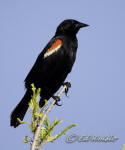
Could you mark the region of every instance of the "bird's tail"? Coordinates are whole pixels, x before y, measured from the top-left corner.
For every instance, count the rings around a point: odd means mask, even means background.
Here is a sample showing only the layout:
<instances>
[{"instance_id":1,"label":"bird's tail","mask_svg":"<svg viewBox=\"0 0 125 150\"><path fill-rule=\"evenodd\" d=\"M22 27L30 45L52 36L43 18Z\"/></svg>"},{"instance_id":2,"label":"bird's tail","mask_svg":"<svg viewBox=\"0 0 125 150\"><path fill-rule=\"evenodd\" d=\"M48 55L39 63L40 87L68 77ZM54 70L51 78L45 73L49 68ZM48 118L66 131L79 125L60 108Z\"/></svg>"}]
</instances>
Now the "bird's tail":
<instances>
[{"instance_id":1,"label":"bird's tail","mask_svg":"<svg viewBox=\"0 0 125 150\"><path fill-rule=\"evenodd\" d=\"M15 128L20 124L17 119L18 118L20 118L22 121L28 109L29 105L28 104L31 98L32 92L31 90L27 90L23 98L22 99L12 112L11 115L10 125L15 127L13 128Z\"/></svg>"}]
</instances>

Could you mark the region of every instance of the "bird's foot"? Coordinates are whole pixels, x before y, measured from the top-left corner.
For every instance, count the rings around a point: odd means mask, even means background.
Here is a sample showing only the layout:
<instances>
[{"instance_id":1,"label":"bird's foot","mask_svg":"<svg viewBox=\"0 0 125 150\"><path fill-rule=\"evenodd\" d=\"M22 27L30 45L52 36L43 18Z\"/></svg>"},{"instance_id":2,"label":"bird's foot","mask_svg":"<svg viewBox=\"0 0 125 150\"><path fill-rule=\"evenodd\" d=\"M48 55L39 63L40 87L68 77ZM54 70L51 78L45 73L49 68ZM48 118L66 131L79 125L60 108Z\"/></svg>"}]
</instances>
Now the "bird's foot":
<instances>
[{"instance_id":1,"label":"bird's foot","mask_svg":"<svg viewBox=\"0 0 125 150\"><path fill-rule=\"evenodd\" d=\"M52 96L52 98L56 101L55 104L55 105L59 106L63 105L58 103L60 101L60 97L58 96Z\"/></svg>"},{"instance_id":2,"label":"bird's foot","mask_svg":"<svg viewBox=\"0 0 125 150\"><path fill-rule=\"evenodd\" d=\"M64 81L63 86L66 86L65 91L65 95L68 96L67 93L68 95L69 88L71 88L71 83L69 82L65 82Z\"/></svg>"}]
</instances>

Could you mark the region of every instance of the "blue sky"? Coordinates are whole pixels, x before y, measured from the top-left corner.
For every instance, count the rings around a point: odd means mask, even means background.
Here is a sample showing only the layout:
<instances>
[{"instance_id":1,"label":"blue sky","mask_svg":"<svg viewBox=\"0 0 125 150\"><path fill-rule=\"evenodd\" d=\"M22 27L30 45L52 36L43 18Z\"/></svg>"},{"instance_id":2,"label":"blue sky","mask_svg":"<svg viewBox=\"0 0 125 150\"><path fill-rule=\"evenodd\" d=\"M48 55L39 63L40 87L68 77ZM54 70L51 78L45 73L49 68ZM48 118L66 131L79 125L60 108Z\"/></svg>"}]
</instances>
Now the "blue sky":
<instances>
[{"instance_id":1,"label":"blue sky","mask_svg":"<svg viewBox=\"0 0 125 150\"><path fill-rule=\"evenodd\" d=\"M1 53L0 58L1 78L0 76L1 90L0 110L1 118L1 129L0 140L1 149L5 150L8 149L29 149L29 145L24 145L21 140L26 134L30 134L27 126L21 126L15 129L9 126L10 113L23 96L25 90L23 81L34 63L38 55L54 34L58 24L65 19L72 18L90 25L88 28L81 29L77 36L78 38L79 44L76 62L71 73L66 80L71 80L72 84L72 87L69 93L69 99L62 95L62 101L63 105L60 107L55 106L55 107L49 115L52 120L57 117L65 121L58 128L62 129L66 126L73 123L77 123L79 125L66 133L68 135L75 133L81 136L85 135L96 136L111 136L109 135L117 136L119 140L113 143L105 143L77 142L70 144L65 143L66 136L63 136L58 140L43 147L43 149L49 150L50 149L70 149L74 150L77 149L81 150L84 149L88 150L92 149L97 150L115 150L122 149L122 146L125 142L125 115L124 111L125 101L125 34L125 0L80 0L74 1L68 0L59 1L55 0L51 1L33 0L22 1L10 0L0 0L0 42L1 40L0 49ZM30 115L28 112L24 120L28 120Z\"/></svg>"}]
</instances>

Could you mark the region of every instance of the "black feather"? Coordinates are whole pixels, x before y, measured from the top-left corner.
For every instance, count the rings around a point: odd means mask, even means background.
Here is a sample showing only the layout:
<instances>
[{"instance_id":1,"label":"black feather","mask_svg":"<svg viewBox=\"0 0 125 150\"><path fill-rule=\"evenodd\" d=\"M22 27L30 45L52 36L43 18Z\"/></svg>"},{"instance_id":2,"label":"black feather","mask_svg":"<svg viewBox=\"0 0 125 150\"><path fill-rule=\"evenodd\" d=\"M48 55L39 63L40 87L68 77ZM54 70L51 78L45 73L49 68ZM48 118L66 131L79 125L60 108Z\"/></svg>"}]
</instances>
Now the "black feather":
<instances>
[{"instance_id":1,"label":"black feather","mask_svg":"<svg viewBox=\"0 0 125 150\"><path fill-rule=\"evenodd\" d=\"M39 55L35 63L25 80L25 86L27 90L27 91L20 103L17 106L14 110L11 115L11 126L17 127L19 124L16 119L18 116L22 121L28 108L28 104L31 97L31 93L32 93L30 89L33 82L36 87L37 88L41 88L40 98L40 107L44 106L44 101L45 99L49 100L52 95L57 91L64 82L69 72L70 73L72 69L72 67L75 61L77 48L78 46L77 41L76 34L82 25L83 24L75 20L71 20L66 20L61 23L58 27L55 35L50 41L44 49ZM44 55L47 51L53 44L58 39L62 41L62 45L61 46L57 51L46 57L44 57Z\"/></svg>"}]
</instances>

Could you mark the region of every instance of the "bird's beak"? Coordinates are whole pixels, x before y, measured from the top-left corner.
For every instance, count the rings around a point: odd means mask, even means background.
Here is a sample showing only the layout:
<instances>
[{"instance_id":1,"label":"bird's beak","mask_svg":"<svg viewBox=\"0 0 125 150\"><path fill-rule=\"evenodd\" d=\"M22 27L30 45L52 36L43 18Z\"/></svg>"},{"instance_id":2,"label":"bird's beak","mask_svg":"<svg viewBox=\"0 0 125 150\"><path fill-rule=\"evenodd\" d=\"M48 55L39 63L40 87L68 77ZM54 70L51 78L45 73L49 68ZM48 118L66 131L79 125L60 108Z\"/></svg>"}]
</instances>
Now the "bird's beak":
<instances>
[{"instance_id":1,"label":"bird's beak","mask_svg":"<svg viewBox=\"0 0 125 150\"><path fill-rule=\"evenodd\" d=\"M90 26L89 25L84 23L80 23L78 24L79 28Z\"/></svg>"}]
</instances>

